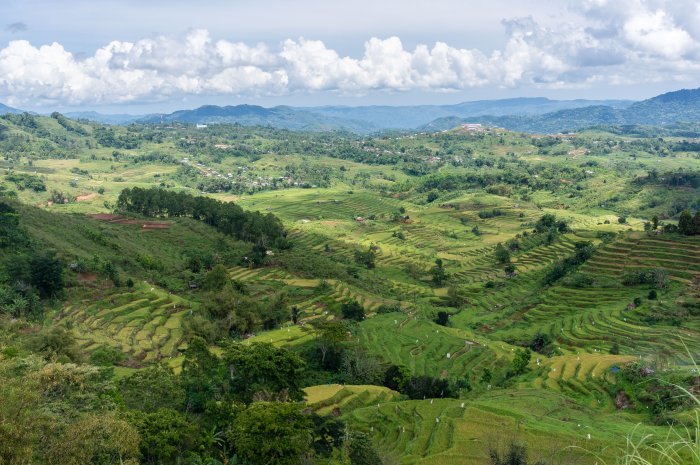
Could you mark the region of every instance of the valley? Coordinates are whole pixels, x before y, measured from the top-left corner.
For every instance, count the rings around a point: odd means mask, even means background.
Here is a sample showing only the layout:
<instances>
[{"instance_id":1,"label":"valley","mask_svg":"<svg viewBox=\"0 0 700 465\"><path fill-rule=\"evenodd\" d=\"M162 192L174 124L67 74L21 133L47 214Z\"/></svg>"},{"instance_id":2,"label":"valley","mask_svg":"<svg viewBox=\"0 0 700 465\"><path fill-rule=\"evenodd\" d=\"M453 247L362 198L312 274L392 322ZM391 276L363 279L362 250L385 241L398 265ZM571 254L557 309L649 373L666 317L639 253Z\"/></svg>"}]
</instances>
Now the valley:
<instances>
[{"instance_id":1,"label":"valley","mask_svg":"<svg viewBox=\"0 0 700 465\"><path fill-rule=\"evenodd\" d=\"M212 124L205 128L179 122L109 126L64 118L9 114L0 118L1 193L3 206L2 299L0 326L0 368L20 381L61 366L90 388L66 401L70 411L81 412L83 396L111 412L121 412L146 432L137 415L166 415L162 410L133 406L152 387L143 380L162 369L161 381L179 383L185 400L157 403L182 426L172 450L163 447L150 463L234 463L227 440L205 442L206 431L223 431L245 416L241 406L297 400L303 408L343 425L313 457L314 463L349 463L340 436L365 438L384 463L483 465L490 451L514 440L526 444L531 457L549 464L611 463L629 451L628 437L650 446L642 453L654 457L652 443L668 434L669 426L696 428L697 361L700 351L700 230L696 230L700 205L700 157L695 137L644 137L603 128L568 134L535 135L486 126L476 133L458 126L445 131L359 135L342 132L296 132L268 127ZM18 263L28 262L27 276L34 276L34 255L50 250L61 267L61 289L44 294L40 282L23 287ZM225 373L256 358L269 371L240 382ZM103 374L99 385L75 367L88 367ZM50 396L35 406L60 413ZM680 443L680 457L690 457L694 446ZM107 408L106 398L121 399Z\"/></svg>"}]
</instances>

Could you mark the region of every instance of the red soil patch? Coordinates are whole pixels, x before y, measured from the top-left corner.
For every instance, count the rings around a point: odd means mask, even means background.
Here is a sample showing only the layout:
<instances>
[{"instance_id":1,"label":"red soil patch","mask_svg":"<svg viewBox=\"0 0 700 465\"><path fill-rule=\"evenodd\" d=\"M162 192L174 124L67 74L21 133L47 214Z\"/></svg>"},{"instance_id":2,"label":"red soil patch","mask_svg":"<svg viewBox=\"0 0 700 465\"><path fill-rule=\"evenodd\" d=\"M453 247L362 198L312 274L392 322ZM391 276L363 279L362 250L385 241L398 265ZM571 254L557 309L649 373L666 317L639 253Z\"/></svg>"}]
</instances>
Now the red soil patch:
<instances>
[{"instance_id":1,"label":"red soil patch","mask_svg":"<svg viewBox=\"0 0 700 465\"><path fill-rule=\"evenodd\" d=\"M85 282L92 282L96 281L97 277L97 275L96 274L88 273L80 273L78 276L80 281Z\"/></svg>"},{"instance_id":2,"label":"red soil patch","mask_svg":"<svg viewBox=\"0 0 700 465\"><path fill-rule=\"evenodd\" d=\"M97 220L109 221L124 218L119 215L111 214L91 214L87 216Z\"/></svg>"},{"instance_id":3,"label":"red soil patch","mask_svg":"<svg viewBox=\"0 0 700 465\"><path fill-rule=\"evenodd\" d=\"M143 224L143 228L147 230L150 229L167 229L171 227L171 223L167 222L146 222Z\"/></svg>"},{"instance_id":4,"label":"red soil patch","mask_svg":"<svg viewBox=\"0 0 700 465\"><path fill-rule=\"evenodd\" d=\"M88 193L77 196L76 199L77 202L82 202L87 201L97 196L97 194L93 192L94 193Z\"/></svg>"},{"instance_id":5,"label":"red soil patch","mask_svg":"<svg viewBox=\"0 0 700 465\"><path fill-rule=\"evenodd\" d=\"M112 214L91 214L87 215L93 219L124 225L141 225L143 230L148 230L167 229L171 227L173 223L169 222L145 221L133 219L129 219L120 215Z\"/></svg>"}]
</instances>

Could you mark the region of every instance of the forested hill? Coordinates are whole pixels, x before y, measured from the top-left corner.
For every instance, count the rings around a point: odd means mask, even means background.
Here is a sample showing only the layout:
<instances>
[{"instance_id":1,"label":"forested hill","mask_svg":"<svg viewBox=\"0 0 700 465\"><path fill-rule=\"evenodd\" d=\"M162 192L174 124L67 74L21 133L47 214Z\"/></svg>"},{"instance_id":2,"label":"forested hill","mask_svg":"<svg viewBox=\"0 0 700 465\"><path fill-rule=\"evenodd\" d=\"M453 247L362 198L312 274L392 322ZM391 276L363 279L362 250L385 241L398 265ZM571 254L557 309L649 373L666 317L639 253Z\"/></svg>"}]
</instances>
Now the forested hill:
<instances>
[{"instance_id":1,"label":"forested hill","mask_svg":"<svg viewBox=\"0 0 700 465\"><path fill-rule=\"evenodd\" d=\"M2 103L0 103L0 114L15 113L20 113L23 111L8 106Z\"/></svg>"},{"instance_id":2,"label":"forested hill","mask_svg":"<svg viewBox=\"0 0 700 465\"><path fill-rule=\"evenodd\" d=\"M369 123L357 120L320 115L307 111L290 107L280 106L269 108L253 105L244 105L220 107L213 105L206 105L193 110L182 110L166 115L152 115L136 121L143 123L178 122L202 124L236 123L248 126L267 126L295 130L327 131L332 130L348 130L360 133L370 132L377 129Z\"/></svg>"},{"instance_id":3,"label":"forested hill","mask_svg":"<svg viewBox=\"0 0 700 465\"><path fill-rule=\"evenodd\" d=\"M543 98L526 98L474 101L451 105L396 106L366 106L354 107L332 106L303 108L286 106L268 108L252 105L219 106L207 105L191 110L182 110L167 114L154 114L140 117L128 115L104 115L94 112L70 112L70 117L112 124L146 123L239 124L246 126L266 126L297 131L348 131L359 134L368 134L390 129L439 131L451 129L463 123L479 123L532 133L553 133L579 130L599 126L642 125L666 125L682 122L700 122L700 89L671 92L635 103L622 100L576 100L560 101ZM0 104L0 114L21 112Z\"/></svg>"},{"instance_id":4,"label":"forested hill","mask_svg":"<svg viewBox=\"0 0 700 465\"><path fill-rule=\"evenodd\" d=\"M617 108L605 105L590 106L553 112L540 115L527 115L485 116L461 118L449 117L435 120L420 129L433 131L450 129L464 123L478 123L495 125L508 129L536 133L553 133L579 130L596 126L649 125L667 125L682 122L700 122L700 88L667 93L633 104L627 108Z\"/></svg>"}]
</instances>

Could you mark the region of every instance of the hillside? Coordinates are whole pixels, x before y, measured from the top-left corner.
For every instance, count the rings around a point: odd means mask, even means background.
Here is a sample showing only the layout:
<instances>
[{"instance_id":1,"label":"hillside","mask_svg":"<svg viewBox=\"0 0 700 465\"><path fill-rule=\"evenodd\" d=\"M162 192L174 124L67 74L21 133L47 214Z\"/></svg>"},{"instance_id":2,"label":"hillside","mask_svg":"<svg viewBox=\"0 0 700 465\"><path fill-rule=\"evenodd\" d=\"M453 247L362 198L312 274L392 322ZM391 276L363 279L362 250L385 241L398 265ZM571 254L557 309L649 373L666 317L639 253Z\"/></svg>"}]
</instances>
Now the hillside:
<instances>
[{"instance_id":1,"label":"hillside","mask_svg":"<svg viewBox=\"0 0 700 465\"><path fill-rule=\"evenodd\" d=\"M24 114L1 116L0 130L0 386L0 419L22 435L0 433L0 457L32 457L35 463L87 463L104 452L137 463L220 463L276 456L266 448L277 437L293 463L348 465L351 452L373 463L484 465L492 454L523 446L531 460L587 465L624 459L629 436L656 465L659 453L650 444L677 433L681 458L692 452L696 407L685 392L696 392L700 339L700 163L697 141L677 137L631 136L595 131L563 136L537 136L497 129L363 137L347 132L297 131L222 123L200 128L187 124L110 126L68 119L57 113L48 117ZM202 113L267 119L266 108L205 108ZM599 118L611 115L605 107L595 107ZM46 429L57 439L44 441Z\"/></svg>"},{"instance_id":2,"label":"hillside","mask_svg":"<svg viewBox=\"0 0 700 465\"><path fill-rule=\"evenodd\" d=\"M596 105L551 112L539 115L503 116L496 114L481 115L477 118L472 117L466 118L447 117L437 119L421 128L428 130L445 130L453 128L460 124L478 122L502 127L507 129L535 133L554 133L579 130L599 126L642 125L661 126L684 122L689 123L700 123L700 114L698 110L698 101L700 101L700 88L666 93L640 102L636 102L626 107L616 107L608 105Z\"/></svg>"},{"instance_id":3,"label":"hillside","mask_svg":"<svg viewBox=\"0 0 700 465\"><path fill-rule=\"evenodd\" d=\"M247 126L269 126L277 128L295 130L327 131L332 130L346 130L363 133L376 129L370 123L341 118L320 116L314 113L283 106L268 108L252 105L244 105L220 107L212 105L207 105L194 110L182 110L166 115L162 115L162 122L177 122L203 124L210 124L235 123ZM136 120L142 123L161 123L161 115L154 115Z\"/></svg>"},{"instance_id":4,"label":"hillside","mask_svg":"<svg viewBox=\"0 0 700 465\"><path fill-rule=\"evenodd\" d=\"M420 127L435 119L449 117L464 117L471 118L479 116L533 115L547 113L559 110L599 105L604 105L616 108L623 108L633 103L629 101L553 100L545 98L516 98L512 99L488 100L465 102L453 105L391 106L329 107L312 107L305 109L316 114L350 119L367 122L379 129L412 129Z\"/></svg>"},{"instance_id":5,"label":"hillside","mask_svg":"<svg viewBox=\"0 0 700 465\"><path fill-rule=\"evenodd\" d=\"M23 111L8 106L1 103L0 104L0 114L13 113L20 113Z\"/></svg>"},{"instance_id":6,"label":"hillside","mask_svg":"<svg viewBox=\"0 0 700 465\"><path fill-rule=\"evenodd\" d=\"M475 101L449 105L394 106L368 106L348 107L344 106L298 107L283 106L268 108L252 105L241 105L222 107L208 105L192 110L182 110L162 116L163 122L180 122L206 124L236 123L244 125L269 125L274 127L296 130L344 130L364 133L390 129L414 129L439 118L452 117L457 118L490 115L500 116L511 115L536 115L566 109L585 107L593 105L604 105L616 108L624 108L630 105L632 101L616 100L595 101L585 100L552 100L545 98L516 98L512 99ZM106 115L93 112L70 112L65 115L72 118L110 124L126 124L134 122L157 123L161 122L161 115L136 116L132 115Z\"/></svg>"}]
</instances>

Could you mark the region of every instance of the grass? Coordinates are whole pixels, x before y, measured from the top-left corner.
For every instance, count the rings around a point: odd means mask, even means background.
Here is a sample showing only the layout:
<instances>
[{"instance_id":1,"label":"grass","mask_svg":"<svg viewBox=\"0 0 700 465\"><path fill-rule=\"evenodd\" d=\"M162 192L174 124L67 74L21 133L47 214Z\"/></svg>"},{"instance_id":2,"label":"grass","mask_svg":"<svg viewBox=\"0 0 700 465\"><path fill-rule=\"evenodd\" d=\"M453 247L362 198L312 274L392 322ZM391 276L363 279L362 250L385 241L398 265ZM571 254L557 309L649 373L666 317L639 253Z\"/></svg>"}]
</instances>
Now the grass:
<instances>
[{"instance_id":1,"label":"grass","mask_svg":"<svg viewBox=\"0 0 700 465\"><path fill-rule=\"evenodd\" d=\"M473 157L496 162L510 159L592 173L575 185L563 180L558 188L534 190L514 185L507 196L478 190L436 191L437 201L427 202L428 192L417 187L423 179L407 176L398 165L364 164L320 154L285 153L281 141L258 130L233 128L253 156L214 157L180 142L190 136L210 142L206 134L166 133L163 143L147 142L113 160L111 147L76 146L74 159L18 159L13 170L41 175L49 187L83 199L66 205L47 205L48 192L20 191L20 201L40 208L23 207L22 216L33 237L68 262L89 262L97 255L117 265L123 277L135 277L135 289L115 288L103 279L68 273L72 288L56 319L71 326L85 352L107 345L126 352L135 366L164 360L178 371L185 346L183 322L203 297L188 287L187 256L200 252L217 254L227 266L231 278L244 284L254 298L284 291L304 324L315 318L335 318L339 304L352 298L363 306L368 317L353 330L354 341L386 363L405 365L414 374L469 381L475 387L468 400L407 400L384 388L373 386L314 386L307 389L308 406L322 414L337 412L355 428L368 432L380 446L408 464L483 464L486 447L493 433L511 433L527 443L534 456L546 458L563 449L575 451L582 463L613 463L618 454L630 465L677 465L699 448L684 430L640 426L627 442L626 455L618 453L629 431L646 418L616 409L610 393L616 379L610 368L634 360L666 356L672 365L689 366L700 351L700 321L679 311L700 299L700 239L642 233L642 219L695 201L696 190L638 186L630 181L658 164L658 154L637 150L632 163L621 139L607 134L580 135L581 147L612 140L619 144L611 150L577 149L573 140L561 140L562 155L540 150L529 136L507 133L501 136L409 135L347 142L357 148L411 154L419 148L432 155ZM139 225L117 224L88 218L85 214L109 211L122 188L160 185L200 193L195 184L178 175L178 163L133 162L135 156L159 150L221 172L248 172L253 179L283 176L289 164L318 164L332 169L330 187L278 189L244 194L220 193L209 195L281 217L298 252L325 258L337 269L358 275L348 280L283 267L272 257L268 266L252 270L235 265L250 248L189 219L175 219L169 229L146 231ZM568 220L573 231L511 257L518 274L508 278L493 256L495 245L531 231L536 220L547 212ZM530 341L539 332L553 340L554 357L533 354L530 370L506 388L490 389L480 380L485 370L507 370L518 344ZM599 250L577 273L593 282L583 287L566 278L546 288L541 285L547 266L572 254L576 241L593 240ZM314 334L287 320L280 328L247 338L294 349L312 343ZM623 286L625 272L659 267L669 273L670 283L655 302L646 299L650 286ZM698 169L700 162L687 153L664 157L664 169ZM465 168L448 163L436 169L437 174L499 173L497 166ZM371 246L377 249L376 268L364 271L354 261L354 252ZM452 287L433 287L429 271L439 257L444 263ZM451 313L449 327L432 322L440 309ZM448 296L457 291L462 303L447 307ZM56 135L62 130L53 120L41 121ZM498 209L502 215L481 219L479 213ZM602 243L599 233L616 233L609 243ZM402 309L393 313L378 312L383 305ZM116 376L124 376L133 369L117 366ZM399 211L410 221L394 220ZM687 455L673 455L685 447ZM642 305L629 307L639 297Z\"/></svg>"},{"instance_id":2,"label":"grass","mask_svg":"<svg viewBox=\"0 0 700 465\"><path fill-rule=\"evenodd\" d=\"M170 359L179 355L178 349L183 346L183 318L198 305L146 283L140 283L131 290L126 291L114 290L101 293L95 292L84 300L74 300L72 304L61 311L60 319L69 321L81 346L89 351L100 346L107 346L119 349L136 361L147 363L164 359Z\"/></svg>"}]
</instances>

